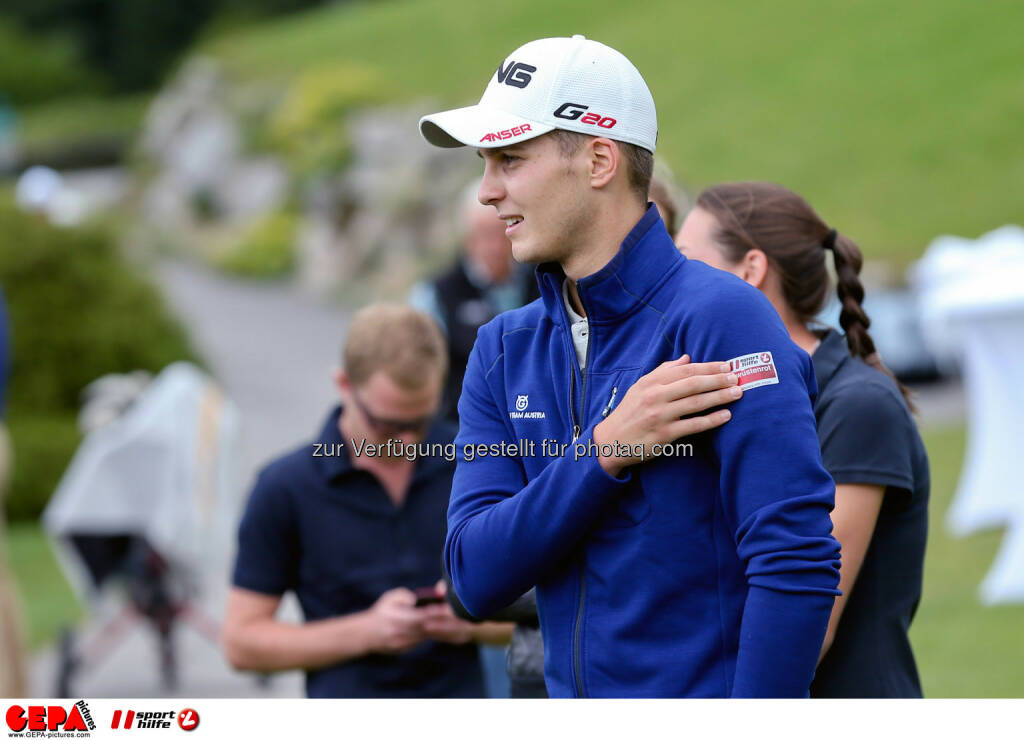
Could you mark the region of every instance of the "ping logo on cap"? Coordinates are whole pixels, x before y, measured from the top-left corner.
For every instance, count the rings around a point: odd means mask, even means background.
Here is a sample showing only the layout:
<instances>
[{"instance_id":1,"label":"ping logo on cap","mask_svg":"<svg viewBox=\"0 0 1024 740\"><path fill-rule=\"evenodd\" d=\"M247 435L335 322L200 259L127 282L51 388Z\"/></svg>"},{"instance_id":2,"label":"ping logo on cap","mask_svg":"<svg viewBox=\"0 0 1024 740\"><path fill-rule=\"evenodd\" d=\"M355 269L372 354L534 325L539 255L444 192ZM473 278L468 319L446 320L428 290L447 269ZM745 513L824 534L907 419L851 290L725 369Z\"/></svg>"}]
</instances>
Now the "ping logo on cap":
<instances>
[{"instance_id":1,"label":"ping logo on cap","mask_svg":"<svg viewBox=\"0 0 1024 740\"><path fill-rule=\"evenodd\" d=\"M499 65L497 72L497 79L499 84L503 83L510 86L520 88L524 88L529 84L532 79L531 73L538 71L535 66L511 60L509 60L506 66Z\"/></svg>"}]
</instances>

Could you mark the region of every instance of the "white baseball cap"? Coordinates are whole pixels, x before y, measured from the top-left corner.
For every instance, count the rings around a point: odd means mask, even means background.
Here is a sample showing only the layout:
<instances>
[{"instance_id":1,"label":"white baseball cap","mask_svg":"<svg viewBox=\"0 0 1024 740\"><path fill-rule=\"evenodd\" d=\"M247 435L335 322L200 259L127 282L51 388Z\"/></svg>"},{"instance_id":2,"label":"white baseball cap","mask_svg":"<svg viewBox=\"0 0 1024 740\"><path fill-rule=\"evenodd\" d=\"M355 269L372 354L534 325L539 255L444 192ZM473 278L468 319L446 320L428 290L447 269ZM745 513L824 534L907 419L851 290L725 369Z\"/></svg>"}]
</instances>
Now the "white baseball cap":
<instances>
[{"instance_id":1,"label":"white baseball cap","mask_svg":"<svg viewBox=\"0 0 1024 740\"><path fill-rule=\"evenodd\" d=\"M496 148L527 140L560 129L604 137L633 144L654 152L657 138L657 121L655 105L647 84L633 64L621 53L601 43L576 35L571 38L550 38L533 41L521 46L505 59L492 76L478 104L425 116L419 122L421 135L431 144L442 147Z\"/></svg>"}]
</instances>

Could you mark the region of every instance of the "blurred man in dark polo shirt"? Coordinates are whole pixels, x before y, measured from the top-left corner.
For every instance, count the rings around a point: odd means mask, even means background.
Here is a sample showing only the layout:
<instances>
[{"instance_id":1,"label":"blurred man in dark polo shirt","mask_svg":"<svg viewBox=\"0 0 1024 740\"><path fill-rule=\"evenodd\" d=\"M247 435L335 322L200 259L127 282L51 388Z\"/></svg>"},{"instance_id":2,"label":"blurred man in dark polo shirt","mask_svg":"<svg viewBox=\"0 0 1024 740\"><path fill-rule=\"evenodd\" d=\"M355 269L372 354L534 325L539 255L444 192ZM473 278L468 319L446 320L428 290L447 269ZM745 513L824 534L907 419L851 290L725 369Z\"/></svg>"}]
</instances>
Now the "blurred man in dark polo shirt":
<instances>
[{"instance_id":1,"label":"blurred man in dark polo shirt","mask_svg":"<svg viewBox=\"0 0 1024 740\"><path fill-rule=\"evenodd\" d=\"M344 348L344 369L336 371L334 380L341 400L312 442L270 463L259 475L240 525L237 557L223 633L225 654L235 668L265 672L304 668L309 697L478 697L484 692L476 641L507 640L511 627L491 624L474 625L457 618L446 603L422 603L442 594L440 553L444 542L446 508L455 466L454 428L436 419L448 361L443 338L429 317L407 306L376 304L356 313ZM295 591L305 616L305 625L291 625L274 618L284 592Z\"/></svg>"}]
</instances>

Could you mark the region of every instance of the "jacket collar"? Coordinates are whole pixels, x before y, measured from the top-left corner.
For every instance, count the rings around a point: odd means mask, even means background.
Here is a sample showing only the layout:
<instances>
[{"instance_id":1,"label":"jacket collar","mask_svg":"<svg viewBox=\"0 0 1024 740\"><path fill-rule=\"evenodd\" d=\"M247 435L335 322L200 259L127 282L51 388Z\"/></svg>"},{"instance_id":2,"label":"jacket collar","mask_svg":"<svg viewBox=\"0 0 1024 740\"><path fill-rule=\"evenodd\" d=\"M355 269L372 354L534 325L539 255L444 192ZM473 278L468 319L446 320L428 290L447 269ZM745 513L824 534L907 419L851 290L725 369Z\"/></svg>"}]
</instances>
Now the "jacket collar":
<instances>
[{"instance_id":1,"label":"jacket collar","mask_svg":"<svg viewBox=\"0 0 1024 740\"><path fill-rule=\"evenodd\" d=\"M578 281L577 286L591 325L619 321L645 303L647 299L685 260L670 238L655 205L649 202L646 213L628 234L614 257L601 270ZM562 321L565 314L561 291L565 275L559 263L545 263L538 266L537 271L542 297L548 314L556 323Z\"/></svg>"}]
</instances>

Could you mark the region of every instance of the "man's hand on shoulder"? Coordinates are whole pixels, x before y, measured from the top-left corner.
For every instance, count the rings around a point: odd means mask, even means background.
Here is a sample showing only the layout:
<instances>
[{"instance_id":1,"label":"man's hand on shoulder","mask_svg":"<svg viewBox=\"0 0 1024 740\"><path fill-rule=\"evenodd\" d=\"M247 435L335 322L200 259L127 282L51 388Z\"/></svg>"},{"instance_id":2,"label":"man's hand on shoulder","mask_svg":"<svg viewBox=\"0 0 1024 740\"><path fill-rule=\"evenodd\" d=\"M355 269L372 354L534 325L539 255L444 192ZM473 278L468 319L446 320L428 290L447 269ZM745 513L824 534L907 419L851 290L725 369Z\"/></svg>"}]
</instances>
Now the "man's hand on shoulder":
<instances>
[{"instance_id":1,"label":"man's hand on shoulder","mask_svg":"<svg viewBox=\"0 0 1024 740\"><path fill-rule=\"evenodd\" d=\"M725 409L698 416L693 415L734 401L742 396L742 391L727 362L691 363L688 354L677 359L663 363L640 379L630 388L614 411L594 428L593 439L598 447L618 444L621 450L633 451L642 446L645 456L651 456L653 446L712 429L726 423L731 417L730 411ZM617 456L601 456L598 461L607 473L616 477L628 466L641 462L643 457L627 454Z\"/></svg>"}]
</instances>

